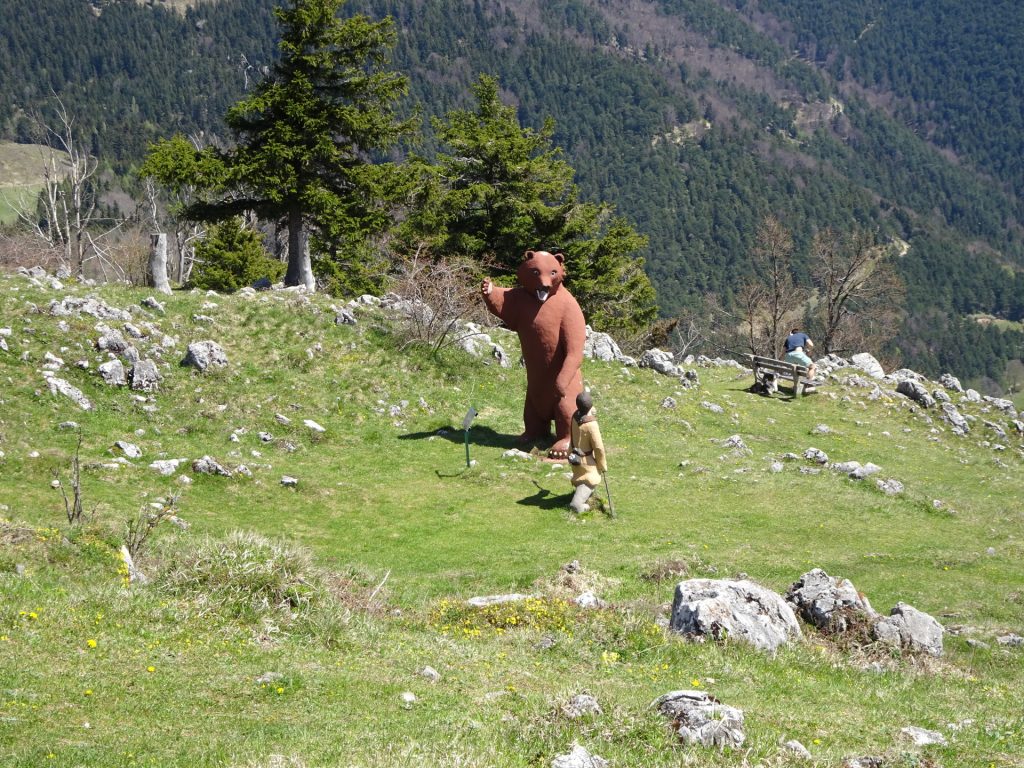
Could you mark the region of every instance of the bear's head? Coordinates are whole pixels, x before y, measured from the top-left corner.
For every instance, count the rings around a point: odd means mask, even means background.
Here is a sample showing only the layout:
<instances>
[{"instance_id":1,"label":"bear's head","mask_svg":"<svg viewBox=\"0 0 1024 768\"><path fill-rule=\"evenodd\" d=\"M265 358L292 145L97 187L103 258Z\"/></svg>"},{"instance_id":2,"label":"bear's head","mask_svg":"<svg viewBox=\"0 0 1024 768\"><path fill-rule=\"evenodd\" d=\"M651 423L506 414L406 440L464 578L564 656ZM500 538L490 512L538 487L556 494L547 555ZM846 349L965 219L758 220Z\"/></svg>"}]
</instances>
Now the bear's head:
<instances>
[{"instance_id":1,"label":"bear's head","mask_svg":"<svg viewBox=\"0 0 1024 768\"><path fill-rule=\"evenodd\" d=\"M546 251L526 251L523 262L519 266L517 272L519 283L542 303L558 290L561 285L565 275L563 263L565 258L562 253L552 254Z\"/></svg>"}]
</instances>

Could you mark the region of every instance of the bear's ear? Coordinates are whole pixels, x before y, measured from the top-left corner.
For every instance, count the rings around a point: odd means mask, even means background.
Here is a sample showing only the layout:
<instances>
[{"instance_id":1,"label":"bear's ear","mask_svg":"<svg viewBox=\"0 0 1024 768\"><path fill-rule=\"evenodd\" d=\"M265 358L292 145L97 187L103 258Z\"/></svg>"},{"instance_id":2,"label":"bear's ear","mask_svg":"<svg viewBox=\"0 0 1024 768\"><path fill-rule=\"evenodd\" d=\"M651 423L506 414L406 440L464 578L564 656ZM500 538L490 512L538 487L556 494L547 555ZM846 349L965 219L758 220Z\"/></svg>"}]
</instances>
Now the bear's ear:
<instances>
[{"instance_id":1,"label":"bear's ear","mask_svg":"<svg viewBox=\"0 0 1024 768\"><path fill-rule=\"evenodd\" d=\"M534 258L536 252L532 250L527 250L524 255L523 260L528 261Z\"/></svg>"},{"instance_id":2,"label":"bear's ear","mask_svg":"<svg viewBox=\"0 0 1024 768\"><path fill-rule=\"evenodd\" d=\"M561 252L554 254L554 257L560 264L564 264L565 257L564 256Z\"/></svg>"}]
</instances>

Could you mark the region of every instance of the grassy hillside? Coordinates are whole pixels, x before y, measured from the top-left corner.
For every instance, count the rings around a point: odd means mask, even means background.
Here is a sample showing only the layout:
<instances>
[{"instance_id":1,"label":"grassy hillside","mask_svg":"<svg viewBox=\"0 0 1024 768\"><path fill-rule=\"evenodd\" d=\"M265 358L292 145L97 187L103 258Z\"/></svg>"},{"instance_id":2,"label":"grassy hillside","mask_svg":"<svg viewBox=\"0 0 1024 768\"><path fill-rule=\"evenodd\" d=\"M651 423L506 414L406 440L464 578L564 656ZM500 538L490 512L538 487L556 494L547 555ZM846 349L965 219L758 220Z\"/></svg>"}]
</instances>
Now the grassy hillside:
<instances>
[{"instance_id":1,"label":"grassy hillside","mask_svg":"<svg viewBox=\"0 0 1024 768\"><path fill-rule=\"evenodd\" d=\"M1024 481L1021 439L1003 415L982 405L962 406L976 421L963 439L900 396L834 381L813 397L764 399L745 392L751 378L730 368L699 368L700 389L683 391L674 379L616 364L585 362L610 454L610 486L617 515L569 515L565 467L504 456L519 430L525 374L450 351L436 359L396 341L385 315L362 309L356 326L336 326L326 298L277 293L248 298L175 293L163 313L138 307L146 292L108 286L94 292L111 307L134 308L132 323L150 336L133 342L145 358L165 333L178 343L163 355L161 389L150 395L105 386L97 373L96 317L53 317L44 310L60 294L0 276L0 328L12 329L0 358L0 745L8 766L547 766L577 741L615 766L800 765L779 743L796 738L812 752L814 765L839 765L850 756L880 756L893 766L1024 766L1024 650L995 640L1024 629ZM780 593L812 566L851 580L883 614L900 600L929 613L946 625L945 656L937 661L841 642L805 628L806 639L770 657L733 642L694 644L665 633L664 618L679 578L747 576ZM746 713L747 740L742 750L721 752L680 745L650 703L666 691L699 687ZM874 462L906 486L896 497L827 469L808 475L805 459L773 461L814 446L838 461ZM127 522L169 503L188 530L164 521L153 530L137 561L150 582L128 584L117 554ZM189 341L212 338L223 346L230 365L205 376L178 365ZM88 413L48 390L41 372L46 351L65 361L58 375L81 389L96 407ZM78 434L61 423L79 424L83 523L69 526L53 471L69 493ZM467 608L468 597L515 591L536 594L537 600L485 613ZM246 463L253 477L198 475L188 464L206 454L230 469ZM582 691L595 695L604 712L574 721L560 706ZM948 745L917 748L898 734L911 724L943 732ZM609 604L602 610L579 610L570 601L588 587ZM470 433L468 469L460 423L470 404L481 411ZM147 465L169 457L189 459L165 478ZM120 460L116 440L138 445L142 458ZM1005 424L1011 436L999 439L982 421ZM750 453L723 445L731 435L740 435ZM435 683L419 673L427 664L441 675ZM577 559L580 573L561 570Z\"/></svg>"},{"instance_id":2,"label":"grassy hillside","mask_svg":"<svg viewBox=\"0 0 1024 768\"><path fill-rule=\"evenodd\" d=\"M11 224L17 220L17 211L27 203L32 203L42 187L45 164L50 150L46 146L5 142L0 142L0 225Z\"/></svg>"},{"instance_id":3,"label":"grassy hillside","mask_svg":"<svg viewBox=\"0 0 1024 768\"><path fill-rule=\"evenodd\" d=\"M410 149L431 158L439 147L430 119L472 106L472 85L483 72L496 76L523 126L538 128L553 119L554 141L574 170L583 200L611 202L649 241L642 254L664 318L692 311L710 294L731 309L744 282L754 277L754 235L766 216L775 215L795 235L795 274L808 283L809 244L816 231L864 229L910 245L896 265L907 287L906 320L885 353L935 377L952 360L965 378L985 378L1008 389L1007 364L1020 360L1020 338L991 328L969 340L961 325L965 316L982 312L1014 322L1024 320L1024 244L1019 231L1024 209L1014 193L1021 137L1017 92L1018 48L1008 43L1024 23L1019 4L991 3L969 19L950 1L918 14L917 3L833 2L719 2L715 0L502 0L410 2L348 0L343 12L394 17L398 38L389 67L409 77L410 94L399 106L424 118ZM279 0L232 0L198 3L181 13L184 3L39 0L26 5L0 4L8 54L0 57L0 114L10 115L0 130L4 138L32 136L31 114L55 123L53 93L60 94L80 143L96 156L114 190L103 199L130 207L144 196L134 173L153 141L178 133L225 146L233 142L222 118L274 62L279 31L272 12Z\"/></svg>"},{"instance_id":4,"label":"grassy hillside","mask_svg":"<svg viewBox=\"0 0 1024 768\"><path fill-rule=\"evenodd\" d=\"M0 187L0 226L14 224L18 219L18 212L24 209L26 205L34 204L42 187L37 186Z\"/></svg>"}]
</instances>

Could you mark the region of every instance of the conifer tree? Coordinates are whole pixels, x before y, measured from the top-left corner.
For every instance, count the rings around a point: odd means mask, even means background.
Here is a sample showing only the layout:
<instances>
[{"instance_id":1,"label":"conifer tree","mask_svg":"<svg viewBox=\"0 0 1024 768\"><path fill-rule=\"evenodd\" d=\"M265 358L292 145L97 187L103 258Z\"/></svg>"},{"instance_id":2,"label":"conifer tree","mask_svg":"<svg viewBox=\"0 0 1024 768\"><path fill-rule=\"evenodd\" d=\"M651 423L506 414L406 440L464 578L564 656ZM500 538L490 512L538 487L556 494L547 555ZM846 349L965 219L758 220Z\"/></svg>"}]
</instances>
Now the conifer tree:
<instances>
[{"instance_id":1,"label":"conifer tree","mask_svg":"<svg viewBox=\"0 0 1024 768\"><path fill-rule=\"evenodd\" d=\"M541 248L566 254L567 281L594 327L604 331L637 330L653 320L657 310L653 286L643 270L643 260L634 256L647 242L624 218L614 216L612 206L581 201L573 179L574 171L553 144L554 122L548 118L540 131L520 126L515 109L501 102L497 79L483 74L473 88L477 109L452 111L445 120L434 120L434 128L444 147L435 165L419 164L419 184L410 215L401 228L403 236L426 246L435 258L471 257L493 276L510 278L527 249Z\"/></svg>"},{"instance_id":2,"label":"conifer tree","mask_svg":"<svg viewBox=\"0 0 1024 768\"><path fill-rule=\"evenodd\" d=\"M345 0L290 0L274 12L281 26L280 57L267 78L259 82L252 93L229 109L225 119L234 136L235 146L223 151L211 148L196 151L180 138L157 143L151 150L144 172L173 187L195 185L199 197L187 207L186 215L203 221L220 221L251 210L260 218L285 224L288 231L288 263L285 284L315 286L306 239L311 231L327 248L362 238L386 225L389 216L383 198L392 166L372 163L372 154L385 151L412 128L412 121L398 118L394 103L408 91L406 77L384 69L387 52L396 40L391 18L375 22L360 14L344 20L337 15Z\"/></svg>"},{"instance_id":3,"label":"conifer tree","mask_svg":"<svg viewBox=\"0 0 1024 768\"><path fill-rule=\"evenodd\" d=\"M230 293L264 278L272 284L281 278L284 268L280 261L270 258L263 247L261 233L244 228L241 217L231 217L212 227L205 238L196 246L196 265L191 282L192 287Z\"/></svg>"},{"instance_id":4,"label":"conifer tree","mask_svg":"<svg viewBox=\"0 0 1024 768\"><path fill-rule=\"evenodd\" d=\"M435 256L459 255L514 271L525 249L560 242L571 229L577 200L572 168L561 158L561 151L552 145L553 123L549 118L540 131L521 127L513 107L501 103L497 79L483 75L472 88L478 105L475 111L454 110L443 120L435 119L432 126L444 147L434 167L424 167L424 180L411 225L428 241Z\"/></svg>"}]
</instances>

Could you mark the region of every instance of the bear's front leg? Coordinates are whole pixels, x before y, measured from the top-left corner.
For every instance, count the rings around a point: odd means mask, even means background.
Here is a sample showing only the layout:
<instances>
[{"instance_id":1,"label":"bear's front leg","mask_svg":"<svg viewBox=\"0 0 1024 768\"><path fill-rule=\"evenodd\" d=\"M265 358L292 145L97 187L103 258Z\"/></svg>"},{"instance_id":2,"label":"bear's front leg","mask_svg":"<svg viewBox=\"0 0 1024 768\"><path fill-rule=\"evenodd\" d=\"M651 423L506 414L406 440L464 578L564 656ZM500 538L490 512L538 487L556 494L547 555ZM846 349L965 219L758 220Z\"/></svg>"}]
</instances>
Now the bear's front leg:
<instances>
[{"instance_id":1,"label":"bear's front leg","mask_svg":"<svg viewBox=\"0 0 1024 768\"><path fill-rule=\"evenodd\" d=\"M546 439L550 437L550 426L551 422L550 409L546 410L537 404L528 391L523 410L524 431L519 438L521 442L527 442Z\"/></svg>"},{"instance_id":2,"label":"bear's front leg","mask_svg":"<svg viewBox=\"0 0 1024 768\"><path fill-rule=\"evenodd\" d=\"M575 410L575 397L578 391L571 394L563 396L556 405L555 418L555 441L548 452L548 457L554 459L567 459L569 454L571 439L571 420Z\"/></svg>"},{"instance_id":3,"label":"bear's front leg","mask_svg":"<svg viewBox=\"0 0 1024 768\"><path fill-rule=\"evenodd\" d=\"M481 295L486 306L489 312L504 321L508 324L508 318L504 317L505 303L505 295L510 289L494 286L490 278L484 278L481 285Z\"/></svg>"}]
</instances>

